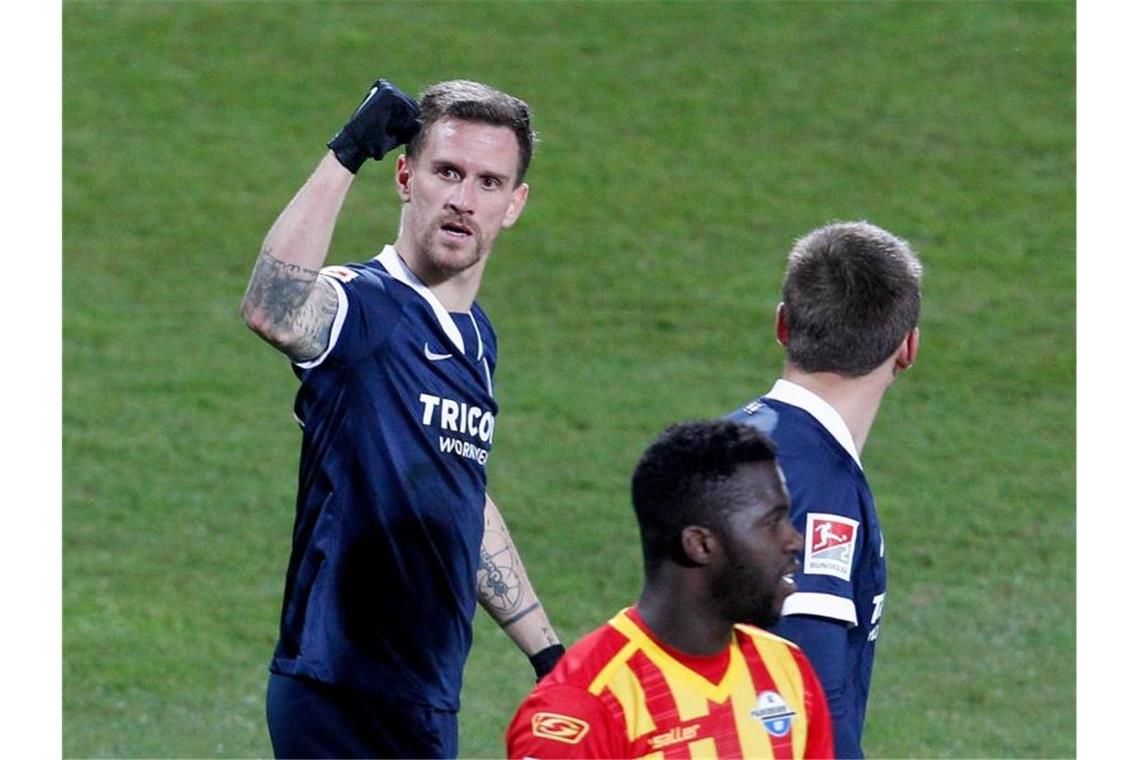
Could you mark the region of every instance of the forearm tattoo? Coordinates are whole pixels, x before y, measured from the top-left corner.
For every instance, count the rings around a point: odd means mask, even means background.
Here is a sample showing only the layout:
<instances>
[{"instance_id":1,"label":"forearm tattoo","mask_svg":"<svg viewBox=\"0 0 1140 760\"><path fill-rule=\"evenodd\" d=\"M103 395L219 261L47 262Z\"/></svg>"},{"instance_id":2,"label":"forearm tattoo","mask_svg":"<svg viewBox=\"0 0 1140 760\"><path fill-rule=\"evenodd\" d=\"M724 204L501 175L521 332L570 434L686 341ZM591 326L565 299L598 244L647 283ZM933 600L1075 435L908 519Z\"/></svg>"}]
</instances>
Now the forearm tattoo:
<instances>
[{"instance_id":1,"label":"forearm tattoo","mask_svg":"<svg viewBox=\"0 0 1140 760\"><path fill-rule=\"evenodd\" d=\"M482 603L502 627L515 622L538 606L519 612L523 599L523 587L522 580L515 567L516 558L511 550L510 543L497 533L486 532L480 552L480 560L477 573L478 593Z\"/></svg>"},{"instance_id":2,"label":"forearm tattoo","mask_svg":"<svg viewBox=\"0 0 1140 760\"><path fill-rule=\"evenodd\" d=\"M277 259L269 247L264 247L259 255L245 295L247 312L258 315L266 331L272 334L289 336L287 343L280 346L296 359L307 359L319 355L327 345L330 331L338 306L336 295L328 286L317 286L319 272Z\"/></svg>"}]
</instances>

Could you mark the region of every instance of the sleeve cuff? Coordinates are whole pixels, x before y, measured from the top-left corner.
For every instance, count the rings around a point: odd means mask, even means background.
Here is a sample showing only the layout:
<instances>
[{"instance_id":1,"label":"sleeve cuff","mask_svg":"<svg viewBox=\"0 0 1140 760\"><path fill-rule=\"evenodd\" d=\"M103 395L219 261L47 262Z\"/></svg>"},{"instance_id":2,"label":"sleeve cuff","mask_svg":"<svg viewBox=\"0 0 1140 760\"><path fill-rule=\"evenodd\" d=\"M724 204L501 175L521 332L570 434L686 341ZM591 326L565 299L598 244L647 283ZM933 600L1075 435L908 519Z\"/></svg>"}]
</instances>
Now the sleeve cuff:
<instances>
[{"instance_id":1,"label":"sleeve cuff","mask_svg":"<svg viewBox=\"0 0 1140 760\"><path fill-rule=\"evenodd\" d=\"M796 592L785 600L782 615L812 615L830 618L846 622L850 627L859 624L854 603L851 599L828 594L807 592Z\"/></svg>"}]
</instances>

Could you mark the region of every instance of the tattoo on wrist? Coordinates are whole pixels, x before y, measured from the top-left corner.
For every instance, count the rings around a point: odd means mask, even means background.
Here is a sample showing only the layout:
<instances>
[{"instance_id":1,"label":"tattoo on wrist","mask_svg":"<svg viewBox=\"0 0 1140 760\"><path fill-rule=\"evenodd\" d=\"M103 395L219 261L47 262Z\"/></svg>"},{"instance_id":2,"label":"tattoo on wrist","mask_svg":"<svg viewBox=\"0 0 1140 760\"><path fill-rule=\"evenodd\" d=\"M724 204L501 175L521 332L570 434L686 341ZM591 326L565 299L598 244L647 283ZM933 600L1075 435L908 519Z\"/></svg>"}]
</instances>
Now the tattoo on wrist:
<instances>
[{"instance_id":1,"label":"tattoo on wrist","mask_svg":"<svg viewBox=\"0 0 1140 760\"><path fill-rule=\"evenodd\" d=\"M530 606L511 617L503 620L500 623L500 627L505 628L515 623L529 615L531 613L540 608L540 604L536 602Z\"/></svg>"}]
</instances>

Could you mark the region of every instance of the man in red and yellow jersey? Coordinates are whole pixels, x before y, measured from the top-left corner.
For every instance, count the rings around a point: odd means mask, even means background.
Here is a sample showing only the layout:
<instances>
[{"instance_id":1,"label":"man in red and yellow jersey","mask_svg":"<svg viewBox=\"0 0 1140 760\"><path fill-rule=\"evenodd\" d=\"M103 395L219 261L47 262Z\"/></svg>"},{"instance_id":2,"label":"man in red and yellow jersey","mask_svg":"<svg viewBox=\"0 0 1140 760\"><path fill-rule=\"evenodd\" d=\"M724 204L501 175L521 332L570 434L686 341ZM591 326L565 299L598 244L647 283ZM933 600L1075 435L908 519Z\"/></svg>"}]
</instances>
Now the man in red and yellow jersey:
<instances>
[{"instance_id":1,"label":"man in red and yellow jersey","mask_svg":"<svg viewBox=\"0 0 1140 760\"><path fill-rule=\"evenodd\" d=\"M638 602L575 644L523 702L507 730L507 756L539 758L833 758L832 730L826 698L811 666L799 647L762 629L777 622L785 598L796 589L792 580L804 539L789 521L787 493L770 440L753 428L723 419L673 425L646 450L633 475L633 502L642 540L646 582Z\"/></svg>"}]
</instances>

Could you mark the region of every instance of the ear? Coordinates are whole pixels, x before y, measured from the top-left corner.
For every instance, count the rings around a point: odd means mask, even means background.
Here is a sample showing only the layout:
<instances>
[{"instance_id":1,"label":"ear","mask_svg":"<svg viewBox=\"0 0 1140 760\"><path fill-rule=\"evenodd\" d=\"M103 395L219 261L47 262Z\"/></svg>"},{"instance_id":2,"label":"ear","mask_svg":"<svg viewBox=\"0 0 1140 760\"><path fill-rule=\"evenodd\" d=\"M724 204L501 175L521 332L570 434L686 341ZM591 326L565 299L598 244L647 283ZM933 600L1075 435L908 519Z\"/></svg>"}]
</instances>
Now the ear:
<instances>
[{"instance_id":1,"label":"ear","mask_svg":"<svg viewBox=\"0 0 1140 760\"><path fill-rule=\"evenodd\" d=\"M896 354L895 365L895 373L904 371L913 366L917 358L919 347L919 328L917 326L907 333Z\"/></svg>"},{"instance_id":2,"label":"ear","mask_svg":"<svg viewBox=\"0 0 1140 760\"><path fill-rule=\"evenodd\" d=\"M508 228L514 225L514 224L521 215L529 195L529 187L527 183L522 183L512 191L512 199L503 220L502 226Z\"/></svg>"},{"instance_id":3,"label":"ear","mask_svg":"<svg viewBox=\"0 0 1140 760\"><path fill-rule=\"evenodd\" d=\"M775 329L776 339L782 346L787 347L789 338L789 333L787 325L784 303L780 302L777 307L776 314Z\"/></svg>"},{"instance_id":4,"label":"ear","mask_svg":"<svg viewBox=\"0 0 1140 760\"><path fill-rule=\"evenodd\" d=\"M695 565L704 566L710 564L714 555L718 550L718 545L716 537L710 530L702 526L690 525L681 530L681 547L686 557Z\"/></svg>"},{"instance_id":5,"label":"ear","mask_svg":"<svg viewBox=\"0 0 1140 760\"><path fill-rule=\"evenodd\" d=\"M412 171L411 166L406 154L401 154L397 159L395 167L395 182L397 189L398 195L402 202L406 202L410 201L411 189L411 177Z\"/></svg>"}]
</instances>

